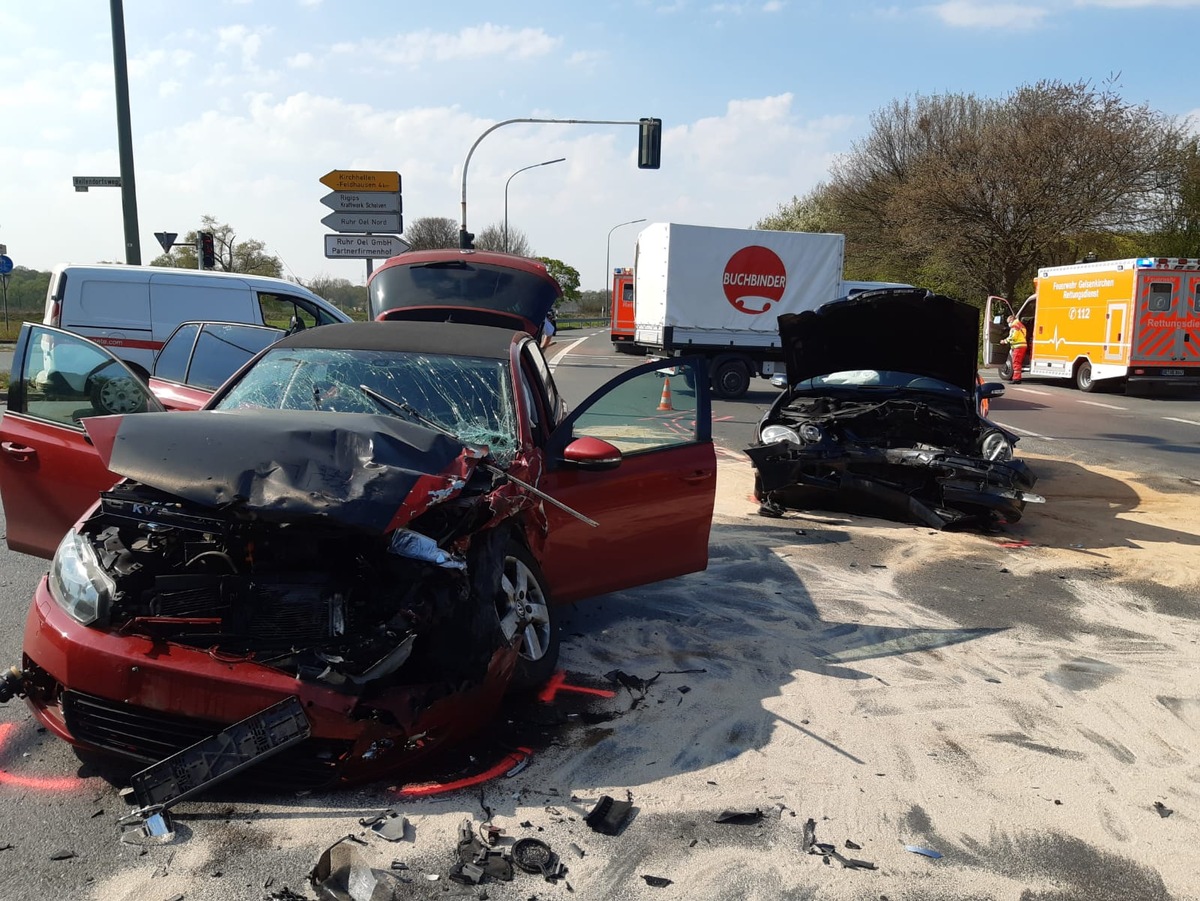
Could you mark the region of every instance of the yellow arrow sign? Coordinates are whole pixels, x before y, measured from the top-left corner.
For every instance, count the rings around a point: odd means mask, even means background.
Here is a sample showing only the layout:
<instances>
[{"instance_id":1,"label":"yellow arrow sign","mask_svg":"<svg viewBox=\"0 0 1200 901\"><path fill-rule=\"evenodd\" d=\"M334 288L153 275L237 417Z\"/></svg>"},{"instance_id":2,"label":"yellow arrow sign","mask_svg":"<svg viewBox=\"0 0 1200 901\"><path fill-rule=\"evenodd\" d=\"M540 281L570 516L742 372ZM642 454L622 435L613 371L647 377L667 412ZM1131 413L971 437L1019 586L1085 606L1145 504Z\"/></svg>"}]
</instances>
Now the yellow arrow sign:
<instances>
[{"instance_id":1,"label":"yellow arrow sign","mask_svg":"<svg viewBox=\"0 0 1200 901\"><path fill-rule=\"evenodd\" d=\"M320 183L335 191L367 191L400 192L400 177L399 172L358 170L332 170L320 178Z\"/></svg>"}]
</instances>

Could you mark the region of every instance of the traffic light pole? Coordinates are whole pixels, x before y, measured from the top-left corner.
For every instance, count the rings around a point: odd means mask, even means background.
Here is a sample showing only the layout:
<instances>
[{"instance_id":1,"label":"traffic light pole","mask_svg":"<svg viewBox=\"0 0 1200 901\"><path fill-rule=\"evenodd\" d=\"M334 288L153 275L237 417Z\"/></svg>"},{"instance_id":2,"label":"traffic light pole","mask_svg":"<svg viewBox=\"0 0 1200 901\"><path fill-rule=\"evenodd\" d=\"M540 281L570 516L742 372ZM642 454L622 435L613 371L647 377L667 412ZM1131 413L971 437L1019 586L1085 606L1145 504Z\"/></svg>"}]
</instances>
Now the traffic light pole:
<instances>
[{"instance_id":1,"label":"traffic light pole","mask_svg":"<svg viewBox=\"0 0 1200 901\"><path fill-rule=\"evenodd\" d=\"M125 35L122 0L110 0L110 6L116 94L118 137L126 262L131 265L140 265L142 261L139 236L133 154Z\"/></svg>"},{"instance_id":2,"label":"traffic light pole","mask_svg":"<svg viewBox=\"0 0 1200 901\"><path fill-rule=\"evenodd\" d=\"M474 235L467 230L467 173L472 155L477 147L486 136L502 126L517 123L634 125L640 127L645 133L647 122L659 123L654 135L655 142L661 138L661 120L592 120L529 118L520 118L501 121L485 130L473 143L466 156L463 167L461 193L460 248L469 249L473 247ZM645 155L643 150L639 150L639 168L658 168L658 154L656 145L652 165L643 166L641 161Z\"/></svg>"}]
</instances>

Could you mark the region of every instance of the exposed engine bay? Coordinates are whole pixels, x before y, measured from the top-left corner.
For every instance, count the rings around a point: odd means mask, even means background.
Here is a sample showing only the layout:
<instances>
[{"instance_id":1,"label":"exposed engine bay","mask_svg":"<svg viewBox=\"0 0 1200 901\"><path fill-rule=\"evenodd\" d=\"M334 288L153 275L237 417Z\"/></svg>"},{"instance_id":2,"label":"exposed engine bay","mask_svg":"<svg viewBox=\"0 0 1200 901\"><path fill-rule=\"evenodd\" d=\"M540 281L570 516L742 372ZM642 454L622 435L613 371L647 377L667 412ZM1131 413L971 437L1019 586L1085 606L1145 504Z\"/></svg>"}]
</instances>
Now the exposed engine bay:
<instances>
[{"instance_id":1,"label":"exposed engine bay","mask_svg":"<svg viewBox=\"0 0 1200 901\"><path fill-rule=\"evenodd\" d=\"M102 571L112 582L109 602L98 612L96 625L119 632L206 649L221 659L250 660L356 695L409 681L452 682L480 679L502 638L496 613L507 529L483 527L493 514L479 491L432 507L406 527L384 535L317 518L279 522L260 518L231 507L216 511L135 482L125 481L102 495L100 506L83 525L80 538L90 543Z\"/></svg>"},{"instance_id":2,"label":"exposed engine bay","mask_svg":"<svg viewBox=\"0 0 1200 901\"><path fill-rule=\"evenodd\" d=\"M975 413L972 396L959 392L867 388L849 392L810 395L798 393L771 411L762 430L763 442L747 449L757 472L757 492L765 515L779 515L782 508L828 507L915 522L937 528L967 523L987 526L1020 520L1026 502L1041 499L1026 492L1037 479L1022 461L1012 460L1012 438Z\"/></svg>"},{"instance_id":3,"label":"exposed engine bay","mask_svg":"<svg viewBox=\"0 0 1200 901\"><path fill-rule=\"evenodd\" d=\"M970 454L976 453L979 434L978 421L964 406L966 398L952 397L893 398L877 401L849 400L826 396L796 398L781 412L779 422L797 425L808 424L819 427L827 438L839 444L855 443L878 448L918 447Z\"/></svg>"}]
</instances>

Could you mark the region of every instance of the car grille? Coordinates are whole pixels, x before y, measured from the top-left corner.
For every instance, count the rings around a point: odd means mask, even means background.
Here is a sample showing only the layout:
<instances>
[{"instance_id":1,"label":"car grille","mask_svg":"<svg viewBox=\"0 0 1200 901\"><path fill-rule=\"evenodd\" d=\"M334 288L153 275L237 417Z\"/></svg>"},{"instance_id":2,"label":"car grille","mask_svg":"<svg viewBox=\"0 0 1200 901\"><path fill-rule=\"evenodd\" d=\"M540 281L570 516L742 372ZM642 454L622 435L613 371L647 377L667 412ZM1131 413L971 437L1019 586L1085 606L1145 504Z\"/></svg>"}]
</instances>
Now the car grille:
<instances>
[{"instance_id":1,"label":"car grille","mask_svg":"<svg viewBox=\"0 0 1200 901\"><path fill-rule=\"evenodd\" d=\"M225 724L168 714L104 699L74 691L65 691L61 697L66 725L77 741L120 756L148 763L157 762L225 728ZM316 739L311 739L271 757L269 767L252 771L255 782L292 789L317 787L333 781L337 777L338 762L350 748L350 743Z\"/></svg>"}]
</instances>

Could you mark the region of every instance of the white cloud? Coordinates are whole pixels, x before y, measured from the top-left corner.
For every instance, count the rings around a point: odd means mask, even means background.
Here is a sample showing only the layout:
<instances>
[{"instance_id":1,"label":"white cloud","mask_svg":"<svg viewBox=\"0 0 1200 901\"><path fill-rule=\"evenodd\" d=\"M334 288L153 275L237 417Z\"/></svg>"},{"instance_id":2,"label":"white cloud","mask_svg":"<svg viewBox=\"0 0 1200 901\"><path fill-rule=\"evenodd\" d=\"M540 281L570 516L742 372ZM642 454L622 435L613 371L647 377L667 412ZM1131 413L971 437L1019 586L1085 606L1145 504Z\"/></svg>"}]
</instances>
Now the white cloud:
<instances>
[{"instance_id":1,"label":"white cloud","mask_svg":"<svg viewBox=\"0 0 1200 901\"><path fill-rule=\"evenodd\" d=\"M1030 30L1040 25L1050 12L1045 7L1010 3L977 2L977 0L950 0L923 8L948 26L962 28L992 28Z\"/></svg>"},{"instance_id":2,"label":"white cloud","mask_svg":"<svg viewBox=\"0 0 1200 901\"><path fill-rule=\"evenodd\" d=\"M308 69L313 67L315 63L315 57L310 53L306 52L302 52L289 57L286 61L287 67L295 69Z\"/></svg>"},{"instance_id":3,"label":"white cloud","mask_svg":"<svg viewBox=\"0 0 1200 901\"><path fill-rule=\"evenodd\" d=\"M545 57L558 51L562 44L562 39L550 35L540 28L512 28L490 24L464 28L454 33L425 30L403 33L387 38L338 43L333 48L334 52L362 57L371 56L389 63L414 68L422 63L432 61L440 63L493 58L510 59L528 59Z\"/></svg>"}]
</instances>

